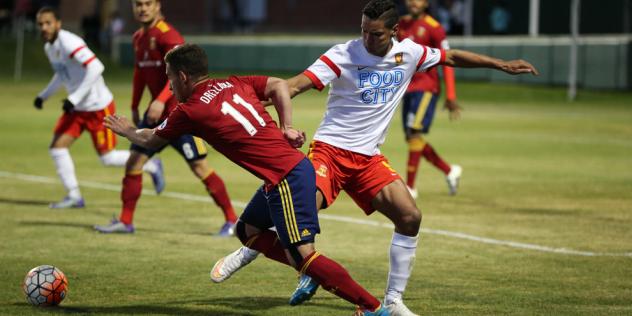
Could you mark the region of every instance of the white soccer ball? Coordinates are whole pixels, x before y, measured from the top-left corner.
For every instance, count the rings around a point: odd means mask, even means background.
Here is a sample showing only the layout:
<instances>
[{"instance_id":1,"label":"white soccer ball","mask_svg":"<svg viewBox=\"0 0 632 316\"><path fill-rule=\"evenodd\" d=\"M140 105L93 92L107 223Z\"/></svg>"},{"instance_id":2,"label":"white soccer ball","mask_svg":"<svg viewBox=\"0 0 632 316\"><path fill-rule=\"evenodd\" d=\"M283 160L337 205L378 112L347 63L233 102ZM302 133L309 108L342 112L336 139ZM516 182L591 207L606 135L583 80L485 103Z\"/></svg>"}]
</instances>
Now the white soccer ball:
<instances>
[{"instance_id":1,"label":"white soccer ball","mask_svg":"<svg viewBox=\"0 0 632 316\"><path fill-rule=\"evenodd\" d=\"M59 304L65 297L68 290L68 282L63 272L54 266L47 265L43 265L32 269L26 275L23 285L23 289L27 301L34 306L54 306Z\"/></svg>"}]
</instances>

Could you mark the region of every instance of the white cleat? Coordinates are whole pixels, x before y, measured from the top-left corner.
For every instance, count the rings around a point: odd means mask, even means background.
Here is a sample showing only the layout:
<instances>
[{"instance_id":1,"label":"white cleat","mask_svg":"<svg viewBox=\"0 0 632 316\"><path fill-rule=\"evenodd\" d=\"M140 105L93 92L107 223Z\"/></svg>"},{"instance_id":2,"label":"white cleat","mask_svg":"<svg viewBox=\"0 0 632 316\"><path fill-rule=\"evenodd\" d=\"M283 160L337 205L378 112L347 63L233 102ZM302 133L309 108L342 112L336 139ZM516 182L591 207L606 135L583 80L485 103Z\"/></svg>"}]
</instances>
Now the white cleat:
<instances>
[{"instance_id":1,"label":"white cleat","mask_svg":"<svg viewBox=\"0 0 632 316\"><path fill-rule=\"evenodd\" d=\"M451 165L451 170L447 176L446 175L446 179L448 186L450 195L456 195L461 175L462 175L462 167L458 165Z\"/></svg>"},{"instance_id":2,"label":"white cleat","mask_svg":"<svg viewBox=\"0 0 632 316\"><path fill-rule=\"evenodd\" d=\"M259 252L255 250L250 249L246 247L240 247L239 249L232 253L222 258L216 262L212 269L210 273L211 280L216 283L220 283L226 280L232 276L236 272L243 267L247 265L251 262L258 256Z\"/></svg>"},{"instance_id":3,"label":"white cleat","mask_svg":"<svg viewBox=\"0 0 632 316\"><path fill-rule=\"evenodd\" d=\"M413 200L416 200L418 196L418 192L416 188L407 187L409 186L407 185L406 184L407 189L411 196L412 196Z\"/></svg>"},{"instance_id":4,"label":"white cleat","mask_svg":"<svg viewBox=\"0 0 632 316\"><path fill-rule=\"evenodd\" d=\"M408 309L401 299L396 299L391 302L387 304L385 303L384 305L389 312L389 316L418 316L420 315L414 313Z\"/></svg>"}]
</instances>

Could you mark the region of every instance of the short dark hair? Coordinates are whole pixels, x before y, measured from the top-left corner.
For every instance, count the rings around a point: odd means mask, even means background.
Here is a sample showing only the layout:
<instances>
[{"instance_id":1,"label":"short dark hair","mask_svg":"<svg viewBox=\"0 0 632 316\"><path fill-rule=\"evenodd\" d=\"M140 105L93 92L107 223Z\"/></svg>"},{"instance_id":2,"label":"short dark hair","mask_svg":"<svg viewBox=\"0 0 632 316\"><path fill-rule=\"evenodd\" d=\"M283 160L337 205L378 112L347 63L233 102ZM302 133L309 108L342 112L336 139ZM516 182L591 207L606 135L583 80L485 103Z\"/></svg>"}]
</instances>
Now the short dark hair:
<instances>
[{"instance_id":1,"label":"short dark hair","mask_svg":"<svg viewBox=\"0 0 632 316\"><path fill-rule=\"evenodd\" d=\"M390 0L370 0L366 5L363 10L363 14L373 20L383 20L386 27L391 28L396 25L399 19L399 15L396 6L394 2Z\"/></svg>"},{"instance_id":2,"label":"short dark hair","mask_svg":"<svg viewBox=\"0 0 632 316\"><path fill-rule=\"evenodd\" d=\"M190 76L197 78L208 75L208 60L205 51L200 46L193 44L182 44L170 50L165 57L165 62L168 63L172 70L176 72L181 71Z\"/></svg>"},{"instance_id":3,"label":"short dark hair","mask_svg":"<svg viewBox=\"0 0 632 316\"><path fill-rule=\"evenodd\" d=\"M56 8L49 6L43 6L37 11L37 15L43 14L46 13L52 13L56 20L60 20L60 16L58 11Z\"/></svg>"}]
</instances>

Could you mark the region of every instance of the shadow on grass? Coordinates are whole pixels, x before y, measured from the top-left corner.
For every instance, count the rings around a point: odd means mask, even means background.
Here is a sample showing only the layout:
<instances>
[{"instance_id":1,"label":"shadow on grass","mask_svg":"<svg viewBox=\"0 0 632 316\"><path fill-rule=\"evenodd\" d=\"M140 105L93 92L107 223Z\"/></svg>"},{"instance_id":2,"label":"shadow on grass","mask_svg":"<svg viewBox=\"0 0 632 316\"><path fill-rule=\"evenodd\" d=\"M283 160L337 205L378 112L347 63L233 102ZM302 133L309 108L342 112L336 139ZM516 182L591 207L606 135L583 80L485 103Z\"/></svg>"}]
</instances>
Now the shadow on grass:
<instances>
[{"instance_id":1,"label":"shadow on grass","mask_svg":"<svg viewBox=\"0 0 632 316\"><path fill-rule=\"evenodd\" d=\"M0 204L10 204L19 205L40 206L48 206L50 202L48 201L34 200L20 199L0 198Z\"/></svg>"},{"instance_id":2,"label":"shadow on grass","mask_svg":"<svg viewBox=\"0 0 632 316\"><path fill-rule=\"evenodd\" d=\"M20 225L35 226L56 226L61 227L80 228L93 231L93 225L89 225L84 223L62 222L39 221L20 221L19 223Z\"/></svg>"},{"instance_id":3,"label":"shadow on grass","mask_svg":"<svg viewBox=\"0 0 632 316\"><path fill-rule=\"evenodd\" d=\"M278 307L283 307L288 306L288 299L285 297L247 297L230 297L189 300L175 301L153 304L143 304L119 306L86 306L82 305L64 306L65 305L49 308L35 308L23 302L18 303L14 302L12 306L28 308L35 314L39 312L47 314L120 314L124 315L145 314L176 315L241 316L256 315L262 311ZM339 298L329 297L317 299L317 302L312 301L305 303L314 306L320 306L329 309L328 315L335 309L335 314L350 313L354 310L351 306L345 308L335 304L330 304L325 301L336 300ZM293 311L291 314L301 315L301 306L291 308ZM196 307L179 306L177 305L193 305Z\"/></svg>"}]
</instances>

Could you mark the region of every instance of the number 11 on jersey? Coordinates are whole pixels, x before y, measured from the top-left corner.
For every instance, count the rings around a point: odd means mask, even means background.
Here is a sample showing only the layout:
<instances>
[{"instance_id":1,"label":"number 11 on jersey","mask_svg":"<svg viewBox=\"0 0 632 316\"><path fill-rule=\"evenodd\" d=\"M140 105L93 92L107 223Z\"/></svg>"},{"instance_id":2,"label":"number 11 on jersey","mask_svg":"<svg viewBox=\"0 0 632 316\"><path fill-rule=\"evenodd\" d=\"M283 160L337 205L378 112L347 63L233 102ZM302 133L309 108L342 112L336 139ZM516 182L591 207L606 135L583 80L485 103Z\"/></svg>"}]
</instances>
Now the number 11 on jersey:
<instances>
[{"instance_id":1,"label":"number 11 on jersey","mask_svg":"<svg viewBox=\"0 0 632 316\"><path fill-rule=\"evenodd\" d=\"M222 102L221 112L225 115L229 115L244 127L247 132L252 136L256 134L257 130L253 124L232 105L227 101ZM236 105L240 105L247 109L257 121L261 127L267 126L264 120L257 112L251 104L245 101L242 97L237 94L233 94L233 101Z\"/></svg>"}]
</instances>

